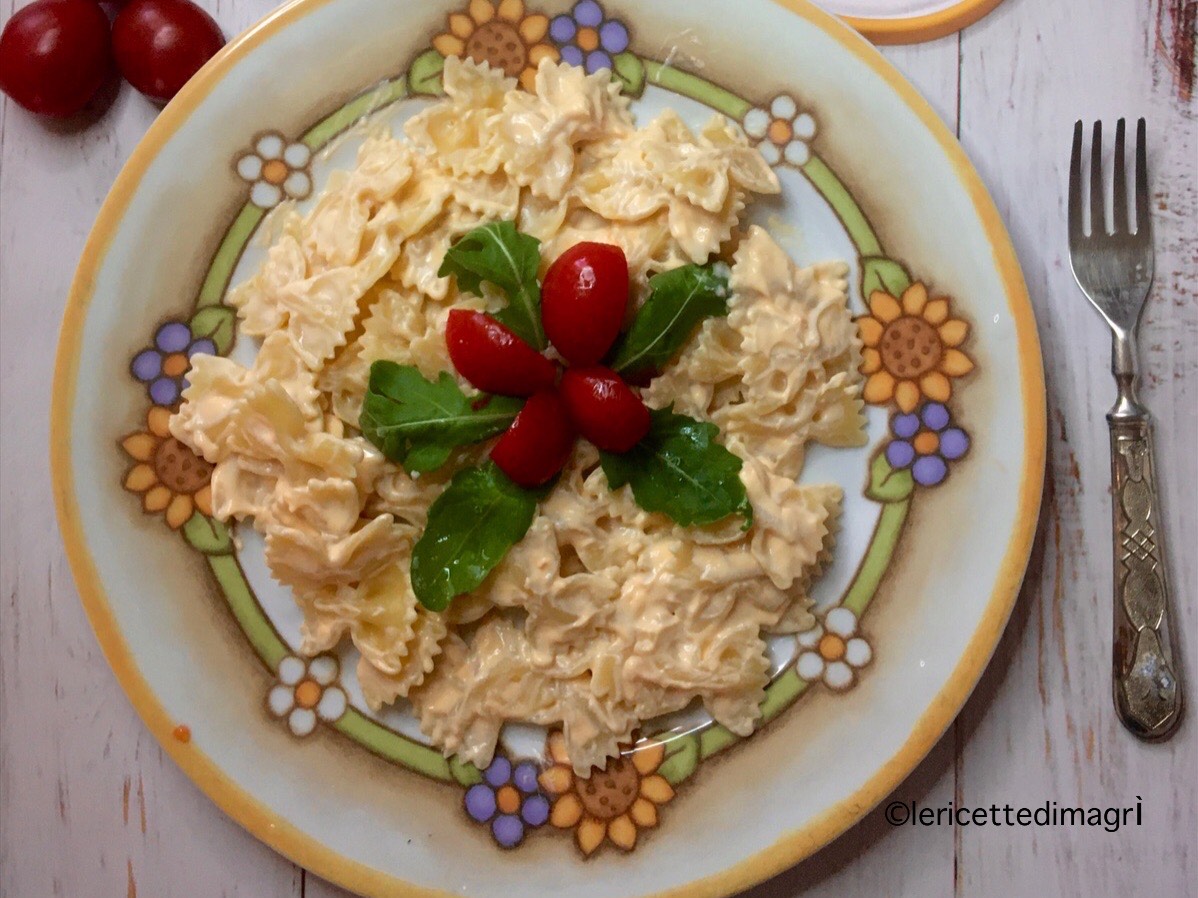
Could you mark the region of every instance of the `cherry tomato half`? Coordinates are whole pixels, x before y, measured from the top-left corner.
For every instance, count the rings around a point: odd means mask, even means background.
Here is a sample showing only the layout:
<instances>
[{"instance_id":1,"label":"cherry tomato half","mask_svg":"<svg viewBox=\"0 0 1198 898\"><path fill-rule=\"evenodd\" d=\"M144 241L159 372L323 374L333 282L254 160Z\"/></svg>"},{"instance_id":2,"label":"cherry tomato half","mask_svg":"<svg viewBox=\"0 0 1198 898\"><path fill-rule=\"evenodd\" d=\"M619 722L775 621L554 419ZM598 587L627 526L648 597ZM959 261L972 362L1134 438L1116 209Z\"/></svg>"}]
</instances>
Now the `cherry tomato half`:
<instances>
[{"instance_id":1,"label":"cherry tomato half","mask_svg":"<svg viewBox=\"0 0 1198 898\"><path fill-rule=\"evenodd\" d=\"M35 113L64 118L79 112L113 74L114 68L108 18L96 0L36 0L13 14L0 35L0 89L23 107Z\"/></svg>"},{"instance_id":2,"label":"cherry tomato half","mask_svg":"<svg viewBox=\"0 0 1198 898\"><path fill-rule=\"evenodd\" d=\"M564 373L560 386L561 394L571 418L581 434L601 450L617 453L628 451L646 435L651 425L650 412L640 398L613 370L600 366L585 368L570 368Z\"/></svg>"},{"instance_id":3,"label":"cherry tomato half","mask_svg":"<svg viewBox=\"0 0 1198 898\"><path fill-rule=\"evenodd\" d=\"M491 458L508 477L522 487L531 488L545 484L560 471L568 460L576 438L576 433L560 397L551 389L534 394L526 403L509 428L500 438L491 452Z\"/></svg>"},{"instance_id":4,"label":"cherry tomato half","mask_svg":"<svg viewBox=\"0 0 1198 898\"><path fill-rule=\"evenodd\" d=\"M629 298L629 272L626 258L621 247L584 241L572 247L556 259L547 271L542 287L542 317L546 334L562 356L574 365L592 365L598 362L612 346L622 326Z\"/></svg>"},{"instance_id":5,"label":"cherry tomato half","mask_svg":"<svg viewBox=\"0 0 1198 898\"><path fill-rule=\"evenodd\" d=\"M450 357L457 371L479 390L510 396L528 396L554 385L557 366L492 316L477 311L453 310L449 313L446 328L446 339Z\"/></svg>"},{"instance_id":6,"label":"cherry tomato half","mask_svg":"<svg viewBox=\"0 0 1198 898\"><path fill-rule=\"evenodd\" d=\"M159 102L169 101L196 72L224 45L224 38L214 19L189 0L132 0L117 15L111 28L116 60L122 74L138 91Z\"/></svg>"}]
</instances>

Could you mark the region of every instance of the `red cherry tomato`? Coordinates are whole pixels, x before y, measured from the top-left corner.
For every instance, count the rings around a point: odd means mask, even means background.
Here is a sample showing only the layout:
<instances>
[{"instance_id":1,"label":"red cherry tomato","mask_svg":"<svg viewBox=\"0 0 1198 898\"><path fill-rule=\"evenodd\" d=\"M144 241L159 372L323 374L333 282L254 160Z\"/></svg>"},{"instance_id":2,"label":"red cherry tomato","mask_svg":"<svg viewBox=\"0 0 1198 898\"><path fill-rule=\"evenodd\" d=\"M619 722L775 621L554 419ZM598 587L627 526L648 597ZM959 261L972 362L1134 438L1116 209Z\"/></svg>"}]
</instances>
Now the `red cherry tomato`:
<instances>
[{"instance_id":1,"label":"red cherry tomato","mask_svg":"<svg viewBox=\"0 0 1198 898\"><path fill-rule=\"evenodd\" d=\"M568 459L576 438L576 433L560 397L551 389L534 394L526 403L509 428L492 449L491 458L506 475L521 487L531 488L545 484L563 468Z\"/></svg>"},{"instance_id":2,"label":"red cherry tomato","mask_svg":"<svg viewBox=\"0 0 1198 898\"><path fill-rule=\"evenodd\" d=\"M598 362L612 346L622 326L629 298L629 275L627 261L621 247L584 241L572 247L557 258L547 271L542 288L542 317L546 334L562 356L575 365L592 365Z\"/></svg>"},{"instance_id":3,"label":"red cherry tomato","mask_svg":"<svg viewBox=\"0 0 1198 898\"><path fill-rule=\"evenodd\" d=\"M36 0L19 10L11 17L0 35L0 89L20 105L33 112L58 117L68 116L79 112L114 72L108 17L95 0Z\"/></svg>"},{"instance_id":4,"label":"red cherry tomato","mask_svg":"<svg viewBox=\"0 0 1198 898\"><path fill-rule=\"evenodd\" d=\"M454 310L449 313L446 329L446 338L450 357L457 371L479 390L510 396L528 396L553 386L556 376L556 365L491 316L477 311Z\"/></svg>"},{"instance_id":5,"label":"red cherry tomato","mask_svg":"<svg viewBox=\"0 0 1198 898\"><path fill-rule=\"evenodd\" d=\"M154 100L166 103L224 44L224 38L214 19L189 0L131 0L117 15L111 27L116 60L122 74L136 89Z\"/></svg>"},{"instance_id":6,"label":"red cherry tomato","mask_svg":"<svg viewBox=\"0 0 1198 898\"><path fill-rule=\"evenodd\" d=\"M560 386L560 391L571 418L581 434L601 450L618 453L627 451L637 444L648 432L651 422L649 410L617 373L605 367L596 366L587 368L570 368L564 373Z\"/></svg>"}]
</instances>

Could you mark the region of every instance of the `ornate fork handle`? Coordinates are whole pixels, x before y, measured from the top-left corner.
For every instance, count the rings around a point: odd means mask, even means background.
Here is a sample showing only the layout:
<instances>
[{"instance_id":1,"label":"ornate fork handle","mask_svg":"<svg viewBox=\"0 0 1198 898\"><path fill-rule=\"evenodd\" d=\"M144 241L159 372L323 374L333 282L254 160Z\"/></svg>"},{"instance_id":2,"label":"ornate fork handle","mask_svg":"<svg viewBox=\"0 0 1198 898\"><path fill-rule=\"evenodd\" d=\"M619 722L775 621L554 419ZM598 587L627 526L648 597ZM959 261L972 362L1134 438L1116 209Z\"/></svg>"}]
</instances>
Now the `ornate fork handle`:
<instances>
[{"instance_id":1,"label":"ornate fork handle","mask_svg":"<svg viewBox=\"0 0 1198 898\"><path fill-rule=\"evenodd\" d=\"M1154 466L1152 427L1148 414L1131 395L1121 390L1121 401L1108 416L1112 454L1114 546L1114 594L1113 680L1115 705L1125 725L1140 739L1155 740L1168 737L1180 721L1184 694L1173 659L1169 602L1169 583Z\"/></svg>"}]
</instances>

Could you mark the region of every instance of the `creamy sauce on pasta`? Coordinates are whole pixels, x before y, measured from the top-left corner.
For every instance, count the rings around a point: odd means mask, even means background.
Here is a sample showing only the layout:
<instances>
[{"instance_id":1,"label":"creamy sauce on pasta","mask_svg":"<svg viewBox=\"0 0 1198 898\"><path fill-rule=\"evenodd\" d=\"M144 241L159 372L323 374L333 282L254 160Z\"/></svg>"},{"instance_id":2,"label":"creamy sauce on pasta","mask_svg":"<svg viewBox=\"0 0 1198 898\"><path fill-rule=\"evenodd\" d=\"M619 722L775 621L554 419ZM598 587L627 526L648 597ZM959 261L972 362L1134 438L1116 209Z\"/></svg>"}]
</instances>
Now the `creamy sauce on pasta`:
<instances>
[{"instance_id":1,"label":"creamy sauce on pasta","mask_svg":"<svg viewBox=\"0 0 1198 898\"><path fill-rule=\"evenodd\" d=\"M372 708L406 697L427 736L445 752L485 766L505 721L561 726L571 761L580 773L616 754L642 722L700 700L715 719L742 736L753 730L770 671L763 635L798 631L811 623L807 586L829 550L842 495L836 486L798 483L807 442L847 447L864 442L858 339L847 308L845 264L798 269L762 228L737 229L749 197L779 191L775 174L735 126L716 116L697 136L669 110L639 130L610 76L544 62L530 93L488 68L448 58L444 74L446 97L407 122L403 139L375 133L364 142L353 170L336 173L310 213L279 210L276 236L259 271L229 294L244 334L264 338L253 366L198 355L171 432L213 464L213 512L222 520L249 521L265 535L266 559L275 578L292 589L304 615L302 652L316 654L348 637L361 654L356 676ZM416 366L429 379L451 369L443 332L451 308L496 309L499 298L467 296L436 272L449 245L473 226L510 219L542 242L543 264L582 239L616 244L624 250L639 300L650 274L721 254L731 261L729 315L706 321L672 366L645 391L645 401L718 424L724 444L738 456L756 523L743 533L738 519L689 529L638 508L627 488L609 490L593 447L581 443L526 534L480 588L438 615L417 604L408 575L412 547L455 467L479 460L487 447L464 448L447 468L415 479L385 459L356 429L371 363L381 358Z\"/></svg>"}]
</instances>

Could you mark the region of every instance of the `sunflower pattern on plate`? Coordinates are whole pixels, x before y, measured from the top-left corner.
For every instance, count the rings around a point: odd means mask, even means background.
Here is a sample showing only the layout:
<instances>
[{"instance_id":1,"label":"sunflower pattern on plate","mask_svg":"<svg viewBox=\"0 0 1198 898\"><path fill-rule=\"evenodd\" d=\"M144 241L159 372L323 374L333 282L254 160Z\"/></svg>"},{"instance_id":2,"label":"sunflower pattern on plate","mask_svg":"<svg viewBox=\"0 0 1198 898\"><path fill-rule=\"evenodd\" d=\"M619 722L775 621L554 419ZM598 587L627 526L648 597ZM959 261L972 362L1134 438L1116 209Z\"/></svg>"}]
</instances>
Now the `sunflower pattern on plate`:
<instances>
[{"instance_id":1,"label":"sunflower pattern on plate","mask_svg":"<svg viewBox=\"0 0 1198 898\"><path fill-rule=\"evenodd\" d=\"M964 320L950 317L951 301L948 297L930 298L925 284L915 282L898 297L882 291L874 291L868 299L869 313L857 319L864 345L862 371L867 377L864 396L866 402L878 405L894 402L904 414L914 411L922 399L946 404L952 396L952 380L967 374L975 368L972 360L958 348L966 339L970 328Z\"/></svg>"},{"instance_id":2,"label":"sunflower pattern on plate","mask_svg":"<svg viewBox=\"0 0 1198 898\"><path fill-rule=\"evenodd\" d=\"M211 466L172 437L168 426L196 353L229 354L236 338L236 313L205 285L191 313L154 326L149 340L129 348L129 374L143 398L133 430L117 441L126 464L121 483L136 500L133 513L156 517L220 571L218 587L232 604L229 582L242 584L241 615L256 616L253 643L264 666L264 712L298 738L323 725L375 750L381 745L395 762L456 788L464 818L494 846L510 850L548 832L570 837L583 855L635 849L660 824L668 803L706 759L740 740L717 724L700 734L648 733L637 746L584 778L573 773L560 731L548 734L540 758L499 754L482 770L442 756L380 724L355 704L336 657L326 654L307 659L278 635L239 569L232 532L212 517ZM865 402L887 418L888 435L874 447L865 495L895 514L889 543L891 552L907 508L920 491L944 486L954 468L967 462L971 442L958 394L976 365L968 345L971 328L956 299L934 294L902 264L881 254L880 241L850 191L820 156L820 129L800 93L772 84L744 98L691 72L669 89L660 81L671 62L637 54L633 25L594 0L534 5L523 0L463 0L430 35L430 45L411 58L405 71L388 83L394 97L436 95L445 56L486 61L531 88L537 65L544 59L563 60L591 72L613 68L625 92L635 98L650 84L700 102L740 124L748 139L785 178L805 178L843 221L864 221L868 240L850 234L858 248L864 311L859 317ZM875 645L862 623L873 593L850 600L819 611L816 624L798 635L794 663L767 688L767 701L783 709L816 687L846 700L875 661ZM266 128L250 135L231 161L230 178L243 193L242 218L256 221L281 204L313 195L312 160L351 119L340 109L306 131ZM226 280L254 232L232 224L210 266Z\"/></svg>"},{"instance_id":3,"label":"sunflower pattern on plate","mask_svg":"<svg viewBox=\"0 0 1198 898\"><path fill-rule=\"evenodd\" d=\"M662 743L654 742L610 760L604 770L593 770L587 778L576 776L570 763L560 731L554 731L548 738L548 752L553 764L541 774L539 782L544 790L555 797L549 819L552 826L573 831L577 847L586 855L591 855L606 841L627 852L635 848L639 832L658 826L659 808L674 797L674 789L658 771L664 758L665 749Z\"/></svg>"},{"instance_id":4,"label":"sunflower pattern on plate","mask_svg":"<svg viewBox=\"0 0 1198 898\"><path fill-rule=\"evenodd\" d=\"M471 0L467 7L448 16L447 30L433 38L433 47L444 56L467 58L503 70L508 76L517 78L526 89L531 89L537 67L543 59L559 60L559 50L544 40L549 30L549 17L540 13L526 13L523 0L500 0L497 6L488 0Z\"/></svg>"},{"instance_id":5,"label":"sunflower pattern on plate","mask_svg":"<svg viewBox=\"0 0 1198 898\"><path fill-rule=\"evenodd\" d=\"M156 404L147 411L145 428L129 434L120 441L124 451L135 464L126 472L123 482L125 489L140 495L144 512L153 515L161 514L170 528L178 531L198 509L203 515L211 515L211 465L171 435L168 426L170 410Z\"/></svg>"}]
</instances>

